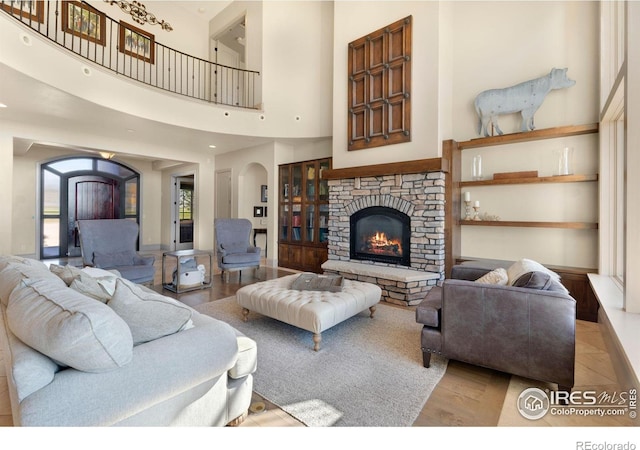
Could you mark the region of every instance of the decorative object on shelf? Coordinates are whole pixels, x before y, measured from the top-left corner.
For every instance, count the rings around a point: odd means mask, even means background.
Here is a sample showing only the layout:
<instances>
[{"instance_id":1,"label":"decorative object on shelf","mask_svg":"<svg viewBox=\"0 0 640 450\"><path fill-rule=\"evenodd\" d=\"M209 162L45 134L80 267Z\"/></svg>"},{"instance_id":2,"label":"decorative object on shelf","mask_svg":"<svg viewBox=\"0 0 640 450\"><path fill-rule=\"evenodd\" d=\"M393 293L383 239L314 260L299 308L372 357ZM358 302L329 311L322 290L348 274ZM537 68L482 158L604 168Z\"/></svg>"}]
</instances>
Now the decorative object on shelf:
<instances>
[{"instance_id":1,"label":"decorative object on shelf","mask_svg":"<svg viewBox=\"0 0 640 450\"><path fill-rule=\"evenodd\" d=\"M89 5L76 1L62 1L61 25L63 31L72 34L81 38L81 40L85 40L105 46L105 41L106 19L105 15Z\"/></svg>"},{"instance_id":2,"label":"decorative object on shelf","mask_svg":"<svg viewBox=\"0 0 640 450\"><path fill-rule=\"evenodd\" d=\"M466 191L464 194L465 210L466 214L464 220L472 220L471 211L471 201L470 192Z\"/></svg>"},{"instance_id":3,"label":"decorative object on shelf","mask_svg":"<svg viewBox=\"0 0 640 450\"><path fill-rule=\"evenodd\" d=\"M499 216L495 215L492 215L485 212L480 216L480 220L485 221L499 221L501 220Z\"/></svg>"},{"instance_id":4,"label":"decorative object on shelf","mask_svg":"<svg viewBox=\"0 0 640 450\"><path fill-rule=\"evenodd\" d=\"M137 23L142 24L159 25L164 31L172 31L173 29L170 24L163 20L158 21L154 14L146 11L146 6L140 2L134 1L130 2L123 0L103 0L111 5L116 4L126 13L131 15L132 19Z\"/></svg>"},{"instance_id":5,"label":"decorative object on shelf","mask_svg":"<svg viewBox=\"0 0 640 450\"><path fill-rule=\"evenodd\" d=\"M474 181L478 181L483 179L482 170L482 159L481 155L476 155L473 159L472 176Z\"/></svg>"},{"instance_id":6,"label":"decorative object on shelf","mask_svg":"<svg viewBox=\"0 0 640 450\"><path fill-rule=\"evenodd\" d=\"M264 217L266 216L265 211L265 207L259 206L254 206L253 212L253 216L256 217Z\"/></svg>"},{"instance_id":7,"label":"decorative object on shelf","mask_svg":"<svg viewBox=\"0 0 640 450\"><path fill-rule=\"evenodd\" d=\"M268 190L267 185L261 185L261 202L266 203L268 200Z\"/></svg>"},{"instance_id":8,"label":"decorative object on shelf","mask_svg":"<svg viewBox=\"0 0 640 450\"><path fill-rule=\"evenodd\" d=\"M476 98L474 103L476 111L479 117L478 128L478 134L490 137L489 125L500 135L504 134L497 123L498 115L508 114L520 112L522 119L521 132L534 130L534 115L543 102L547 94L552 90L567 88L575 85L575 81L567 77L567 68L561 69L553 68L548 75L534 79L509 87L501 89L493 89L481 92Z\"/></svg>"},{"instance_id":9,"label":"decorative object on shelf","mask_svg":"<svg viewBox=\"0 0 640 450\"><path fill-rule=\"evenodd\" d=\"M472 220L477 221L483 220L479 217L480 202L477 199L474 203L473 207L474 211L474 215Z\"/></svg>"},{"instance_id":10,"label":"decorative object on shelf","mask_svg":"<svg viewBox=\"0 0 640 450\"><path fill-rule=\"evenodd\" d=\"M571 168L572 164L571 163L573 152L573 148L569 147L565 147L555 151L557 158L557 175L563 176L572 174Z\"/></svg>"},{"instance_id":11,"label":"decorative object on shelf","mask_svg":"<svg viewBox=\"0 0 640 450\"><path fill-rule=\"evenodd\" d=\"M119 40L118 47L119 51L123 53L150 63L150 64L154 64L155 60L155 42L154 35L124 22L120 20L119 33Z\"/></svg>"}]
</instances>

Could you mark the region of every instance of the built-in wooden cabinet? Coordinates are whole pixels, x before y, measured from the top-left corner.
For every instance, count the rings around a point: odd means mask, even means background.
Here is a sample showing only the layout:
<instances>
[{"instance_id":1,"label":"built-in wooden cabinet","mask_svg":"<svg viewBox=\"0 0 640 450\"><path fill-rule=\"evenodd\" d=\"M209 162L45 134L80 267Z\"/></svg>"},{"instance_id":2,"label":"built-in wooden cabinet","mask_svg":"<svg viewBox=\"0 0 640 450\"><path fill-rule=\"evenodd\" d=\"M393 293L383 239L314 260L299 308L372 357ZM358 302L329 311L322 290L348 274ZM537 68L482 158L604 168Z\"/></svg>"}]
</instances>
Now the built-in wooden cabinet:
<instances>
[{"instance_id":1,"label":"built-in wooden cabinet","mask_svg":"<svg viewBox=\"0 0 640 450\"><path fill-rule=\"evenodd\" d=\"M331 169L331 158L287 164L279 166L278 202L278 266L306 271L322 273L321 264L327 260L328 256L327 246L328 238L329 206L329 192L327 180L322 178L323 171Z\"/></svg>"}]
</instances>

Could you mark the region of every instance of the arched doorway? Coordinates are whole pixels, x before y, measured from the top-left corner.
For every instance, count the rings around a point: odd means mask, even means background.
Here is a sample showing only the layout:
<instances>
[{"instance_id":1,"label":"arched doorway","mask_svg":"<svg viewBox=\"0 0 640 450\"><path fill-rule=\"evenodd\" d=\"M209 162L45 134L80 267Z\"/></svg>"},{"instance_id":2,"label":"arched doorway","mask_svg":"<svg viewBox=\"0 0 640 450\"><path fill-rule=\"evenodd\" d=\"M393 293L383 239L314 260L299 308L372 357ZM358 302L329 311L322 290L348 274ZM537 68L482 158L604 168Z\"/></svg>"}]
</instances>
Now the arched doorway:
<instances>
[{"instance_id":1,"label":"arched doorway","mask_svg":"<svg viewBox=\"0 0 640 450\"><path fill-rule=\"evenodd\" d=\"M128 218L139 223L139 173L124 165L114 161L92 157L70 157L46 163L41 166L40 243L40 255L41 259L80 256L81 252L75 222L82 219L103 219Z\"/></svg>"}]
</instances>

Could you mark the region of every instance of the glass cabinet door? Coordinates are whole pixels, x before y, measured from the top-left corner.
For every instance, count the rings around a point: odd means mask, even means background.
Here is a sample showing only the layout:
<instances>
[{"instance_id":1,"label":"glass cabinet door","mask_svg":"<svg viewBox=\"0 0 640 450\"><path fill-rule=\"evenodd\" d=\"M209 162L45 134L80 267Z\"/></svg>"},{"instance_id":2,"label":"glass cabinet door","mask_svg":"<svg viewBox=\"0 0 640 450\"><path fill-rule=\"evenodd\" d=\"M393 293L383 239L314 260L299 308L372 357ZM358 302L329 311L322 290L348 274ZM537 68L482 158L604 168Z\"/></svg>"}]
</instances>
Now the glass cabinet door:
<instances>
[{"instance_id":1,"label":"glass cabinet door","mask_svg":"<svg viewBox=\"0 0 640 450\"><path fill-rule=\"evenodd\" d=\"M285 241L289 239L288 233L289 231L289 220L290 222L289 213L289 204L285 204L280 206L280 215L279 213L280 221L280 239Z\"/></svg>"},{"instance_id":2,"label":"glass cabinet door","mask_svg":"<svg viewBox=\"0 0 640 450\"><path fill-rule=\"evenodd\" d=\"M302 198L302 165L296 165L292 167L292 191L290 195L292 195L292 200L294 203L301 202Z\"/></svg>"},{"instance_id":3,"label":"glass cabinet door","mask_svg":"<svg viewBox=\"0 0 640 450\"><path fill-rule=\"evenodd\" d=\"M326 179L322 179L322 174L324 170L328 170L330 168L330 164L329 160L324 160L320 162L319 167L318 193L318 197L320 201L328 201L329 195L328 182Z\"/></svg>"},{"instance_id":4,"label":"glass cabinet door","mask_svg":"<svg viewBox=\"0 0 640 450\"><path fill-rule=\"evenodd\" d=\"M316 163L313 162L305 164L305 183L306 197L306 201L311 202L315 201L316 193Z\"/></svg>"},{"instance_id":5,"label":"glass cabinet door","mask_svg":"<svg viewBox=\"0 0 640 450\"><path fill-rule=\"evenodd\" d=\"M305 242L314 242L315 220L315 205L311 204L310 205L306 205L305 210Z\"/></svg>"},{"instance_id":6,"label":"glass cabinet door","mask_svg":"<svg viewBox=\"0 0 640 450\"><path fill-rule=\"evenodd\" d=\"M324 243L328 242L328 233L329 211L329 204L320 204L319 207L319 241L320 243Z\"/></svg>"},{"instance_id":7,"label":"glass cabinet door","mask_svg":"<svg viewBox=\"0 0 640 450\"><path fill-rule=\"evenodd\" d=\"M291 241L300 241L302 237L302 217L301 204L299 203L292 204L291 229Z\"/></svg>"},{"instance_id":8,"label":"glass cabinet door","mask_svg":"<svg viewBox=\"0 0 640 450\"><path fill-rule=\"evenodd\" d=\"M281 185L280 194L280 201L285 202L289 200L290 181L289 176L289 167L280 167L280 181Z\"/></svg>"}]
</instances>

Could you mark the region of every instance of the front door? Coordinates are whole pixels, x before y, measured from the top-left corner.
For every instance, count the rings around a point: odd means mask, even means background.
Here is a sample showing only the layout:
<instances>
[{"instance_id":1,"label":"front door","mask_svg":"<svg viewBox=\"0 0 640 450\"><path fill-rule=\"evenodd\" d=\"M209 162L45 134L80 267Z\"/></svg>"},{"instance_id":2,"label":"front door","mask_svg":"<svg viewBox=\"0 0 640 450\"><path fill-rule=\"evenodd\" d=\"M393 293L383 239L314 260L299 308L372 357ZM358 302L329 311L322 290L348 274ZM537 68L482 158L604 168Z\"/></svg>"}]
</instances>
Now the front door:
<instances>
[{"instance_id":1,"label":"front door","mask_svg":"<svg viewBox=\"0 0 640 450\"><path fill-rule=\"evenodd\" d=\"M114 219L120 217L120 206L119 181L99 176L86 175L82 176L70 177L68 183L68 189L67 256L72 257L81 256L81 250L76 227L76 221L86 219Z\"/></svg>"}]
</instances>

